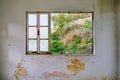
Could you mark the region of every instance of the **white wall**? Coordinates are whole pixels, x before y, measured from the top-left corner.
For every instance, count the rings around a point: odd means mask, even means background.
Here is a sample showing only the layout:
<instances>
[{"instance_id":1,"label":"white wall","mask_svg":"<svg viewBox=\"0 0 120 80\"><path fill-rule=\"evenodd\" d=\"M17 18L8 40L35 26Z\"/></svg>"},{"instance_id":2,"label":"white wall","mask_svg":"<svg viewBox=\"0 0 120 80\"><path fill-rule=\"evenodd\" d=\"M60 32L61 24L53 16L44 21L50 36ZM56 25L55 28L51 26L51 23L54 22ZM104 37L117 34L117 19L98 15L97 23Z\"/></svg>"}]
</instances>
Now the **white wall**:
<instances>
[{"instance_id":1,"label":"white wall","mask_svg":"<svg viewBox=\"0 0 120 80\"><path fill-rule=\"evenodd\" d=\"M46 75L48 80L85 80L101 80L105 78L109 80L113 78L117 77L118 68L117 63L117 41L115 21L115 4L114 0L1 0L0 3L0 56L0 80L17 80L13 74L17 74L14 72L18 69L17 67L18 63L22 63L20 64L26 69L28 74L25 78L19 75L16 76L21 80L46 80ZM87 56L67 56L61 55L57 56L33 55L26 55L26 25L26 11L94 11L94 25L95 33L94 31L95 38L94 36L95 42L95 55ZM66 75L72 74L74 73L67 70L67 64L68 66L73 58L77 58L86 64L85 70L81 71L75 75L68 78L62 75ZM55 71L63 76L59 76L53 77L56 75L52 75Z\"/></svg>"}]
</instances>

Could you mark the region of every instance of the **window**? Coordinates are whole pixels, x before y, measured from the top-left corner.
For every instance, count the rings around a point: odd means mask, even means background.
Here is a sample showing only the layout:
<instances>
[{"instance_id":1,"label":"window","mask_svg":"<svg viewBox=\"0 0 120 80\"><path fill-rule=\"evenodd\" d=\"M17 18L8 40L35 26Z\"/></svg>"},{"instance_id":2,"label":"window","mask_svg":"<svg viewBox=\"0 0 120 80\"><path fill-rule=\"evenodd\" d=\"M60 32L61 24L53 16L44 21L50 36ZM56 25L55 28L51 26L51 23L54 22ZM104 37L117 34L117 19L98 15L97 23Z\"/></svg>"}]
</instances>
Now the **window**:
<instances>
[{"instance_id":1,"label":"window","mask_svg":"<svg viewBox=\"0 0 120 80\"><path fill-rule=\"evenodd\" d=\"M35 13L30 12L32 13L27 13L27 53L31 54L32 53L39 53L44 54L45 52L45 54L50 52L50 47L49 49L50 41L50 14L48 13L41 13L33 12Z\"/></svg>"},{"instance_id":2,"label":"window","mask_svg":"<svg viewBox=\"0 0 120 80\"><path fill-rule=\"evenodd\" d=\"M92 27L93 19L93 13L59 13L41 12L27 12L27 25L26 23L27 28L26 43L27 54L92 54L93 52L93 25Z\"/></svg>"}]
</instances>

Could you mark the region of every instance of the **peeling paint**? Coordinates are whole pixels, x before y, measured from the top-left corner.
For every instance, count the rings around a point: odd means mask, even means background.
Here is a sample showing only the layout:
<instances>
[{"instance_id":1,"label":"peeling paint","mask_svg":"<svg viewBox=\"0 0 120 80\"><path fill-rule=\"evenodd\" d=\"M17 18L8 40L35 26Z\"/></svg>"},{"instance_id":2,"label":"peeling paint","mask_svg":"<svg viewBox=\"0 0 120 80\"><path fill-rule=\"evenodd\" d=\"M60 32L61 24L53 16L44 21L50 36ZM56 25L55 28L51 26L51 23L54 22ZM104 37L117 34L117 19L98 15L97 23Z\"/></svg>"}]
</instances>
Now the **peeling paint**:
<instances>
[{"instance_id":1,"label":"peeling paint","mask_svg":"<svg viewBox=\"0 0 120 80\"><path fill-rule=\"evenodd\" d=\"M23 67L22 66L20 63L18 65L17 74L22 75L20 76L25 77L29 74L27 74L27 69Z\"/></svg>"},{"instance_id":2,"label":"peeling paint","mask_svg":"<svg viewBox=\"0 0 120 80\"><path fill-rule=\"evenodd\" d=\"M85 64L81 62L81 61L76 58L72 59L71 60L71 65L67 65L67 69L70 71L77 73L81 70L85 70Z\"/></svg>"},{"instance_id":3,"label":"peeling paint","mask_svg":"<svg viewBox=\"0 0 120 80\"><path fill-rule=\"evenodd\" d=\"M26 78L28 74L27 71L27 69L23 67L21 63L19 63L17 67L17 71L16 69L14 76L16 80L19 80L20 75L22 78Z\"/></svg>"},{"instance_id":4,"label":"peeling paint","mask_svg":"<svg viewBox=\"0 0 120 80\"><path fill-rule=\"evenodd\" d=\"M67 65L67 69L70 71L75 72L73 74L69 74L56 71L49 73L51 72L44 72L42 75L43 78L44 76L45 80L49 80L50 77L57 77L70 78L76 75L76 73L77 73L81 70L85 70L85 64L80 61L79 59L75 58L73 59L71 59L71 65Z\"/></svg>"},{"instance_id":5,"label":"peeling paint","mask_svg":"<svg viewBox=\"0 0 120 80\"><path fill-rule=\"evenodd\" d=\"M17 74L14 74L15 80L19 80L19 79Z\"/></svg>"},{"instance_id":6,"label":"peeling paint","mask_svg":"<svg viewBox=\"0 0 120 80\"><path fill-rule=\"evenodd\" d=\"M49 79L51 77L59 77L70 78L76 75L74 74L68 74L56 71L52 72L53 73L46 72L41 75L44 76L45 79Z\"/></svg>"},{"instance_id":7,"label":"peeling paint","mask_svg":"<svg viewBox=\"0 0 120 80\"><path fill-rule=\"evenodd\" d=\"M71 58L71 63L77 65L78 65L82 63L76 58L72 59Z\"/></svg>"}]
</instances>

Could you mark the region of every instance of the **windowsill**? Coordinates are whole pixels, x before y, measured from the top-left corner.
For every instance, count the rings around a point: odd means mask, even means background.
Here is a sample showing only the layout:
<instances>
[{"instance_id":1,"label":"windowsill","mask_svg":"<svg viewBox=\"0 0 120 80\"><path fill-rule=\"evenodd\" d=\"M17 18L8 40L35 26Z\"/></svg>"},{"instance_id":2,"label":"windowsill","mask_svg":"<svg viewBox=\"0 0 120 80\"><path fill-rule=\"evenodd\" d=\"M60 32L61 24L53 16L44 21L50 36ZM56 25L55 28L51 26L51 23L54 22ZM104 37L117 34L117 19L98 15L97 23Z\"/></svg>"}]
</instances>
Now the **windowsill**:
<instances>
[{"instance_id":1,"label":"windowsill","mask_svg":"<svg viewBox=\"0 0 120 80\"><path fill-rule=\"evenodd\" d=\"M95 54L51 54L48 52L45 52L41 53L28 53L25 55L35 55L48 56L75 56L73 57L82 56L95 56Z\"/></svg>"}]
</instances>

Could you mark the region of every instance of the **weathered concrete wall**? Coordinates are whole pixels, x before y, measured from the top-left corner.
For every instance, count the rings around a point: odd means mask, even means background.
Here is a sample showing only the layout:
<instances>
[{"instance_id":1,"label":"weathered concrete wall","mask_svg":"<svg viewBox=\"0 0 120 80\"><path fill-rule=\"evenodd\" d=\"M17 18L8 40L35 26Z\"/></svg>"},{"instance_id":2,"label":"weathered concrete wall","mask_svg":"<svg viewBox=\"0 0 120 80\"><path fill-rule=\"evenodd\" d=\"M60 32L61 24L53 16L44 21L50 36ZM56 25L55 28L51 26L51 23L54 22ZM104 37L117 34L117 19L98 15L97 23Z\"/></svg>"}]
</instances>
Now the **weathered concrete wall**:
<instances>
[{"instance_id":1,"label":"weathered concrete wall","mask_svg":"<svg viewBox=\"0 0 120 80\"><path fill-rule=\"evenodd\" d=\"M120 0L116 0L116 22L117 30L116 30L118 38L117 37L118 42L117 40L118 44L117 47L118 45L118 68L119 66L118 70L119 78L120 80L120 30L119 32L120 28Z\"/></svg>"},{"instance_id":2,"label":"weathered concrete wall","mask_svg":"<svg viewBox=\"0 0 120 80\"><path fill-rule=\"evenodd\" d=\"M117 45L116 41L117 35L116 37L115 14L115 4L114 6L115 1L113 0L0 0L0 80L100 80L107 79L109 80L113 78L117 77L118 68L117 63ZM94 30L95 55L87 56L68 56L60 55L56 56L34 55L26 55L26 44L26 29L26 11L89 11L94 11ZM85 64L85 69L80 71L76 74L75 74L67 69L67 66L71 64L71 59L73 59L76 58L80 61Z\"/></svg>"}]
</instances>

